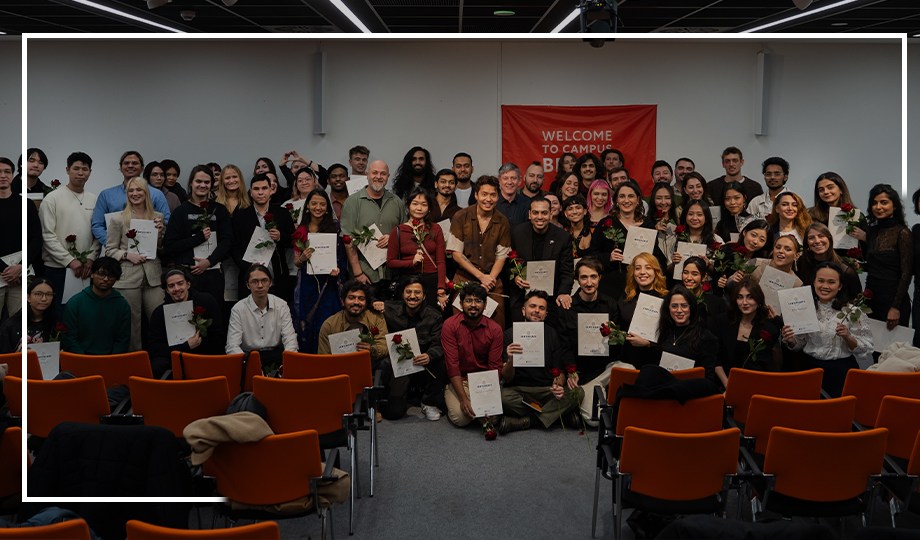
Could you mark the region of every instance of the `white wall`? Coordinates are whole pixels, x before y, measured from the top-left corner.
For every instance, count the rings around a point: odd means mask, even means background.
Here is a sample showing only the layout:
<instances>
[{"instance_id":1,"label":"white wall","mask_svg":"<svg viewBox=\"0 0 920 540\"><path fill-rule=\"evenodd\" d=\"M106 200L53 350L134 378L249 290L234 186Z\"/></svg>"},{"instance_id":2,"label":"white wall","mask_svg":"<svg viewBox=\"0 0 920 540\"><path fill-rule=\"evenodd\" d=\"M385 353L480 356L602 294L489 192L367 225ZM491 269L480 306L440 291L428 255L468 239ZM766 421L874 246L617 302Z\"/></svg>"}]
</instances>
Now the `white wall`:
<instances>
[{"instance_id":1,"label":"white wall","mask_svg":"<svg viewBox=\"0 0 920 540\"><path fill-rule=\"evenodd\" d=\"M86 150L96 161L91 187L98 191L117 181L116 161L123 150L135 147L148 159L176 158L186 171L197 162L237 163L246 173L260 154L276 158L291 147L325 164L346 159L348 147L363 143L395 169L408 147L418 144L431 150L436 167L447 166L454 152L472 153L478 173L495 172L500 160L500 104L605 105L658 104L658 156L671 162L682 155L690 156L707 179L722 174L718 158L723 147L734 144L745 151L747 175L761 180L759 163L768 156L781 155L792 163L790 186L810 202L815 177L830 169L846 178L862 207L870 186L879 181L899 184L901 173L900 43L738 40L721 42L619 40L596 50L579 41L537 40L374 41L373 40L283 41L29 41L29 144L43 147L52 159L52 175L63 175L63 160L71 150ZM312 57L320 49L327 51L327 135L312 135ZM765 136L752 134L755 52L769 51Z\"/></svg>"},{"instance_id":2,"label":"white wall","mask_svg":"<svg viewBox=\"0 0 920 540\"><path fill-rule=\"evenodd\" d=\"M3 71L0 87L0 111L2 111L2 128L0 128L0 156L5 156L9 158L15 163L21 152L22 145L21 141L22 109L21 75L22 71L20 39L13 37L0 37L0 65Z\"/></svg>"}]
</instances>

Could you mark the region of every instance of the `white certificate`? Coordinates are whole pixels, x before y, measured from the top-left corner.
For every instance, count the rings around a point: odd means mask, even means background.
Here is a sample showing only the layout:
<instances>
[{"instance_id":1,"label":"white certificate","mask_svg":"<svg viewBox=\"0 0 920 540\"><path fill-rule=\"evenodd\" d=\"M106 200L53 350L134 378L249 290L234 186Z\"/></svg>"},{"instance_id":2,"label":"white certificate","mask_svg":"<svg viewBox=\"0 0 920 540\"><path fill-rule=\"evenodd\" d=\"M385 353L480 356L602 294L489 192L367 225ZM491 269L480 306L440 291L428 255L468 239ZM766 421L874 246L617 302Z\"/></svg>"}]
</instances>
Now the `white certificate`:
<instances>
[{"instance_id":1,"label":"white certificate","mask_svg":"<svg viewBox=\"0 0 920 540\"><path fill-rule=\"evenodd\" d=\"M677 246L675 251L681 254L682 258L680 262L674 264L673 280L682 280L682 272L685 260L692 256L706 256L707 252L707 245L702 243L697 243L678 241Z\"/></svg>"},{"instance_id":2,"label":"white certificate","mask_svg":"<svg viewBox=\"0 0 920 540\"><path fill-rule=\"evenodd\" d=\"M641 253L653 253L658 233L657 229L651 229L635 226L633 227L627 227L627 233L623 250L623 264L630 264L633 260L635 256Z\"/></svg>"},{"instance_id":3,"label":"white certificate","mask_svg":"<svg viewBox=\"0 0 920 540\"><path fill-rule=\"evenodd\" d=\"M695 365L695 361L681 356L666 352L662 352L661 359L659 365L669 371L692 369Z\"/></svg>"},{"instance_id":4,"label":"white certificate","mask_svg":"<svg viewBox=\"0 0 920 540\"><path fill-rule=\"evenodd\" d=\"M342 332L328 335L331 354L339 354L353 352L357 352L357 345L361 339L359 337L360 331L358 328Z\"/></svg>"},{"instance_id":5,"label":"white certificate","mask_svg":"<svg viewBox=\"0 0 920 540\"><path fill-rule=\"evenodd\" d=\"M212 230L209 237L205 242L193 247L193 259L204 259L208 257L213 253L217 246L217 239L218 237L217 232ZM221 268L221 264L219 261L218 263L208 268L208 270Z\"/></svg>"},{"instance_id":6,"label":"white certificate","mask_svg":"<svg viewBox=\"0 0 920 540\"><path fill-rule=\"evenodd\" d=\"M544 328L544 322L513 322L513 342L519 344L523 347L523 353L513 355L513 367L545 367Z\"/></svg>"},{"instance_id":7,"label":"white certificate","mask_svg":"<svg viewBox=\"0 0 920 540\"><path fill-rule=\"evenodd\" d=\"M605 313L578 313L578 332L577 339L578 347L577 356L609 356L609 343L608 338L602 335L600 331L601 325L608 322L609 318L609 314Z\"/></svg>"},{"instance_id":8,"label":"white certificate","mask_svg":"<svg viewBox=\"0 0 920 540\"><path fill-rule=\"evenodd\" d=\"M896 326L893 330L888 330L885 321L879 321L866 317L872 335L873 351L882 352L893 343L903 342L911 346L914 334L914 329L901 326Z\"/></svg>"},{"instance_id":9,"label":"white certificate","mask_svg":"<svg viewBox=\"0 0 920 540\"><path fill-rule=\"evenodd\" d=\"M129 228L135 230L136 236L134 240L129 239L129 245L128 250L138 252L149 260L156 259L157 248L158 232L153 220L139 219L131 219ZM137 247L132 247L135 241L138 242Z\"/></svg>"},{"instance_id":10,"label":"white certificate","mask_svg":"<svg viewBox=\"0 0 920 540\"><path fill-rule=\"evenodd\" d=\"M34 351L38 356L40 367L41 365L42 375L45 380L53 379L60 371L59 360L61 343L57 341L49 342L28 344L28 349Z\"/></svg>"},{"instance_id":11,"label":"white certificate","mask_svg":"<svg viewBox=\"0 0 920 540\"><path fill-rule=\"evenodd\" d=\"M309 243L309 247L314 250L306 264L306 269L307 273L317 275L327 275L335 268L337 268L337 248L338 234L334 233L310 233L308 237Z\"/></svg>"},{"instance_id":12,"label":"white certificate","mask_svg":"<svg viewBox=\"0 0 920 540\"><path fill-rule=\"evenodd\" d=\"M224 281L224 292L223 297L224 301L237 301L239 298L238 290L239 286L238 282L239 274L239 270L235 263L232 259L229 258L225 260L223 269Z\"/></svg>"},{"instance_id":13,"label":"white certificate","mask_svg":"<svg viewBox=\"0 0 920 540\"><path fill-rule=\"evenodd\" d=\"M468 374L468 385L470 396L471 404L476 417L482 417L502 414L501 393L498 370L481 371Z\"/></svg>"},{"instance_id":14,"label":"white certificate","mask_svg":"<svg viewBox=\"0 0 920 540\"><path fill-rule=\"evenodd\" d=\"M498 306L498 303L489 296L486 301L486 304L483 315L487 317L491 317L494 313ZM459 294L457 294L453 303L452 302L452 307L454 307L458 310L462 312L463 311L461 303Z\"/></svg>"},{"instance_id":15,"label":"white certificate","mask_svg":"<svg viewBox=\"0 0 920 540\"><path fill-rule=\"evenodd\" d=\"M12 253L3 257L0 257L0 259L9 266L22 265L22 252L20 251L18 252ZM0 277L0 288L5 287L9 284Z\"/></svg>"},{"instance_id":16,"label":"white certificate","mask_svg":"<svg viewBox=\"0 0 920 540\"><path fill-rule=\"evenodd\" d=\"M375 223L368 227L374 234L373 238L365 244L357 246L372 269L376 270L387 261L387 249L378 247L376 241L384 235Z\"/></svg>"},{"instance_id":17,"label":"white certificate","mask_svg":"<svg viewBox=\"0 0 920 540\"><path fill-rule=\"evenodd\" d=\"M719 222L721 218L721 206L711 206L709 207L712 217L712 224L714 228Z\"/></svg>"},{"instance_id":18,"label":"white certificate","mask_svg":"<svg viewBox=\"0 0 920 540\"><path fill-rule=\"evenodd\" d=\"M797 275L784 272L773 267L768 264L763 267L764 268L762 276L759 282L765 297L765 303L773 308L777 315L782 315L781 305L777 294L780 290L793 288L797 279Z\"/></svg>"},{"instance_id":19,"label":"white certificate","mask_svg":"<svg viewBox=\"0 0 920 540\"><path fill-rule=\"evenodd\" d=\"M778 301L782 309L784 323L790 326L795 334L802 335L815 332L820 330L820 325L818 321L811 287L805 286L797 288L778 290Z\"/></svg>"},{"instance_id":20,"label":"white certificate","mask_svg":"<svg viewBox=\"0 0 920 540\"><path fill-rule=\"evenodd\" d=\"M368 182L366 176L358 175L352 175L348 181L346 181L346 188L350 196L368 187Z\"/></svg>"},{"instance_id":21,"label":"white certificate","mask_svg":"<svg viewBox=\"0 0 920 540\"><path fill-rule=\"evenodd\" d=\"M260 263L270 267L271 265L271 258L274 252L275 244L272 240L268 231L262 227L256 227L253 231L252 235L243 256L243 260L250 263ZM256 245L260 244L269 241L269 245L257 248Z\"/></svg>"},{"instance_id":22,"label":"white certificate","mask_svg":"<svg viewBox=\"0 0 920 540\"><path fill-rule=\"evenodd\" d=\"M26 195L27 199L35 201L42 201L44 196L45 195L41 192L36 192L38 193L27 193Z\"/></svg>"},{"instance_id":23,"label":"white certificate","mask_svg":"<svg viewBox=\"0 0 920 540\"><path fill-rule=\"evenodd\" d=\"M193 302L189 300L183 302L167 304L163 304L163 310L168 346L174 346L185 342L195 334L195 326L189 322L192 318L193 312Z\"/></svg>"},{"instance_id":24,"label":"white certificate","mask_svg":"<svg viewBox=\"0 0 920 540\"><path fill-rule=\"evenodd\" d=\"M385 335L390 361L394 376L397 378L423 371L426 367L419 365L414 365L411 359L400 361L397 346L393 340L393 336L400 335L402 344L408 344L411 348L413 357L421 354L416 332L414 328L410 328L402 331L391 333Z\"/></svg>"},{"instance_id":25,"label":"white certificate","mask_svg":"<svg viewBox=\"0 0 920 540\"><path fill-rule=\"evenodd\" d=\"M636 305L635 311L630 324L628 332L653 342L657 342L659 333L660 313L664 299L643 293L640 293Z\"/></svg>"},{"instance_id":26,"label":"white certificate","mask_svg":"<svg viewBox=\"0 0 920 540\"><path fill-rule=\"evenodd\" d=\"M550 260L545 261L530 261L525 264L526 270L527 281L530 285L530 290L541 290L545 292L550 296L554 296L555 265L556 261Z\"/></svg>"},{"instance_id":27,"label":"white certificate","mask_svg":"<svg viewBox=\"0 0 920 540\"><path fill-rule=\"evenodd\" d=\"M62 303L66 304L69 299L90 285L91 281L89 278L85 279L77 278L70 268L66 268Z\"/></svg>"},{"instance_id":28,"label":"white certificate","mask_svg":"<svg viewBox=\"0 0 920 540\"><path fill-rule=\"evenodd\" d=\"M831 233L833 240L835 249L848 249L858 247L858 240L846 233L846 220L842 215L844 212L838 207L828 207L828 227ZM857 208L855 211L855 219L859 219L861 213Z\"/></svg>"}]
</instances>

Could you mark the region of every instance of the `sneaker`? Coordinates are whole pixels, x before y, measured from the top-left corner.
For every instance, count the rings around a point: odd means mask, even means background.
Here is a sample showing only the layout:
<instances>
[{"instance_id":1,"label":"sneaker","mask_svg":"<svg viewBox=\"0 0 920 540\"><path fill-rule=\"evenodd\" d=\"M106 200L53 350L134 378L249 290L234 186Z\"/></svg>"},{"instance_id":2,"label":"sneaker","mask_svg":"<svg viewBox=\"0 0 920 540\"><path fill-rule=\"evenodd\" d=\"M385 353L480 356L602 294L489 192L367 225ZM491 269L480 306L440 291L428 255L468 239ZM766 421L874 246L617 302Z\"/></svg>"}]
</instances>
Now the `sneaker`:
<instances>
[{"instance_id":1,"label":"sneaker","mask_svg":"<svg viewBox=\"0 0 920 540\"><path fill-rule=\"evenodd\" d=\"M428 405L422 404L421 409L425 416L429 421L438 421L442 416L440 411L437 407Z\"/></svg>"}]
</instances>

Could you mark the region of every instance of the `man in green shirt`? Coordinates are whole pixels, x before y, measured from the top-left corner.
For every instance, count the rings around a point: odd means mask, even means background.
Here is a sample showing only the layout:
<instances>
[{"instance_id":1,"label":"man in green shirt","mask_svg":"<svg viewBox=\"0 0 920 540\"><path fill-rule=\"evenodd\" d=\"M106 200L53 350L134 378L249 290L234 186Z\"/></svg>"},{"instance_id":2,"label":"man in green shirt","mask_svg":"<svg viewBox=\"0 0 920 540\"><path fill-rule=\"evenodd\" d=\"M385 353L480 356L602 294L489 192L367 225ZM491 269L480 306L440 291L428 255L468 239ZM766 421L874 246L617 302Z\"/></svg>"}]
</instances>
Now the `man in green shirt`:
<instances>
[{"instance_id":1,"label":"man in green shirt","mask_svg":"<svg viewBox=\"0 0 920 540\"><path fill-rule=\"evenodd\" d=\"M113 289L113 285L121 277L121 265L112 257L101 257L92 262L91 273L91 285L75 295L66 302L63 321L67 328L62 334L62 350L80 354L112 354L128 352L131 335L131 314L129 304L119 292Z\"/></svg>"}]
</instances>

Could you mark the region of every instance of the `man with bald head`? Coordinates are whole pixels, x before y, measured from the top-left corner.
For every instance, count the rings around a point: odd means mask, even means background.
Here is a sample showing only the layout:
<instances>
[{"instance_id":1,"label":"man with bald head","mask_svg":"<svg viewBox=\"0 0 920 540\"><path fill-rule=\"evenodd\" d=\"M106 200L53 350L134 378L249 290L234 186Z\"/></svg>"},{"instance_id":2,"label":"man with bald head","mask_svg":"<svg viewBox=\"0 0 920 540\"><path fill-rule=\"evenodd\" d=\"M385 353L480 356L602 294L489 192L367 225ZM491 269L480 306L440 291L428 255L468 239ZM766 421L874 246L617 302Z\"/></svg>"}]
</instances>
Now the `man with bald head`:
<instances>
[{"instance_id":1,"label":"man with bald head","mask_svg":"<svg viewBox=\"0 0 920 540\"><path fill-rule=\"evenodd\" d=\"M389 232L407 218L403 201L393 193L385 189L389 176L389 168L383 160L376 160L368 164L367 171L368 187L348 197L342 208L341 219L341 234L354 238L356 232L375 224L381 233L374 241L378 247L385 249L388 244ZM371 285L376 299L384 300L392 276L384 263L375 269L371 266L355 244L346 244L346 253L351 274L356 281Z\"/></svg>"}]
</instances>

